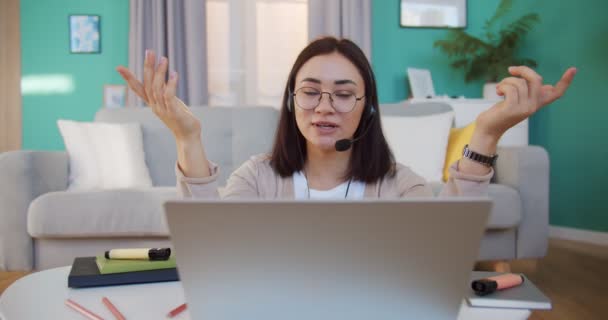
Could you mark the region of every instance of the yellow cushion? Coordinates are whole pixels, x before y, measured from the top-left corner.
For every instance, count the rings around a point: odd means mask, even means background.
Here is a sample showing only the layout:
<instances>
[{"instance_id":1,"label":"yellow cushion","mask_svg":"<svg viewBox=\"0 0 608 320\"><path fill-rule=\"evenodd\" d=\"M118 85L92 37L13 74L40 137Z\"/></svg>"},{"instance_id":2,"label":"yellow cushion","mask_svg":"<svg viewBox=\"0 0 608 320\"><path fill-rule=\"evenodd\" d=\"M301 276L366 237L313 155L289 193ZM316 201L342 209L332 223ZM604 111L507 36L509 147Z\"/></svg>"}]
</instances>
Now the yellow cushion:
<instances>
[{"instance_id":1,"label":"yellow cushion","mask_svg":"<svg viewBox=\"0 0 608 320\"><path fill-rule=\"evenodd\" d=\"M449 168L451 164L458 160L462 157L462 151L465 145L469 143L472 137L475 127L475 122L473 122L468 125L464 127L458 128L452 128L450 132L446 154L446 159L444 164L443 179L444 181L448 181L449 175Z\"/></svg>"}]
</instances>

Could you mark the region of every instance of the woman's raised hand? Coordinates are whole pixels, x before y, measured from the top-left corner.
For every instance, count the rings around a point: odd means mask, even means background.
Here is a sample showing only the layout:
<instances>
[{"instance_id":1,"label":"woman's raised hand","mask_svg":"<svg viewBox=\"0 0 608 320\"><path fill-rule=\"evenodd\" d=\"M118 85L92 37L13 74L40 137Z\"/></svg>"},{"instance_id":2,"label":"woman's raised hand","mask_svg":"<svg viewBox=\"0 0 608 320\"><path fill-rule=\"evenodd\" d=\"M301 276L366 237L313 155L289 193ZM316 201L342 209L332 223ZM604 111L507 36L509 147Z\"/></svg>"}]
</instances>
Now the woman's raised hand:
<instances>
[{"instance_id":1,"label":"woman's raised hand","mask_svg":"<svg viewBox=\"0 0 608 320\"><path fill-rule=\"evenodd\" d=\"M194 116L186 105L176 97L176 91L178 78L176 72L172 72L168 81L165 81L168 67L168 60L163 56L157 66L154 51L147 50L144 65L144 75L143 84L126 68L122 66L117 67L117 71L127 82L129 86L153 111L175 136L177 149L178 165L186 177L208 177L211 173L201 140L201 125L199 119Z\"/></svg>"},{"instance_id":2,"label":"woman's raised hand","mask_svg":"<svg viewBox=\"0 0 608 320\"><path fill-rule=\"evenodd\" d=\"M576 73L576 68L569 68L563 75L561 79L555 86L544 84L541 76L533 70L525 66L509 67L509 73L513 76L503 79L497 86L497 93L506 99L497 103L489 109L483 112L477 117L475 130L469 144L469 149L482 154L491 155L496 153L498 141L506 131L520 122L531 116L541 108L558 99L566 92ZM484 175L491 171L488 167L466 158L459 162L458 170L462 172L477 175Z\"/></svg>"},{"instance_id":3,"label":"woman's raised hand","mask_svg":"<svg viewBox=\"0 0 608 320\"><path fill-rule=\"evenodd\" d=\"M194 116L189 109L176 95L178 76L176 72L171 72L168 81L165 80L168 68L168 58L162 57L157 66L155 53L147 49L144 64L144 74L143 85L127 68L120 66L116 69L119 73L126 81L130 89L134 91L153 111L160 119L173 133L177 141L187 141L200 139L201 127L199 119Z\"/></svg>"},{"instance_id":4,"label":"woman's raised hand","mask_svg":"<svg viewBox=\"0 0 608 320\"><path fill-rule=\"evenodd\" d=\"M503 79L497 86L497 93L506 99L498 103L491 108L480 114L477 119L477 128L486 134L496 138L496 141L510 128L534 114L541 108L558 99L564 94L570 85L577 71L576 67L566 70L559 82L555 86L544 84L541 76L529 67L523 66L515 66L509 68L509 73L513 76Z\"/></svg>"}]
</instances>

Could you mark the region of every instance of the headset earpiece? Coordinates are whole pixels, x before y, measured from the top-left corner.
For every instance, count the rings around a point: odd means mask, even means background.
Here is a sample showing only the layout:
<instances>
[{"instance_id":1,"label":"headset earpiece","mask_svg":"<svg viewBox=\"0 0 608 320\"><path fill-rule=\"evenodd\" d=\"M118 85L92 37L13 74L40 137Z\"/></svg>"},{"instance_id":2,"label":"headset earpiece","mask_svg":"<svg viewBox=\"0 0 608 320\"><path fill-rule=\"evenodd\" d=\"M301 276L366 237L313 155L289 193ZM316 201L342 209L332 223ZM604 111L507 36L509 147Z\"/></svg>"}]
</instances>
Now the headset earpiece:
<instances>
[{"instance_id":1,"label":"headset earpiece","mask_svg":"<svg viewBox=\"0 0 608 320\"><path fill-rule=\"evenodd\" d=\"M288 93L287 108L288 112L292 112L293 108L293 101L294 97L291 91L291 89Z\"/></svg>"},{"instance_id":2,"label":"headset earpiece","mask_svg":"<svg viewBox=\"0 0 608 320\"><path fill-rule=\"evenodd\" d=\"M371 101L368 103L369 105L368 117L371 119L375 115L377 111L373 104L373 101L375 101L373 93L369 98L370 99L366 98L366 101ZM374 81L373 71L372 70L371 65L367 65L367 71L369 78L371 86L370 87L370 92L375 92L376 88Z\"/></svg>"}]
</instances>

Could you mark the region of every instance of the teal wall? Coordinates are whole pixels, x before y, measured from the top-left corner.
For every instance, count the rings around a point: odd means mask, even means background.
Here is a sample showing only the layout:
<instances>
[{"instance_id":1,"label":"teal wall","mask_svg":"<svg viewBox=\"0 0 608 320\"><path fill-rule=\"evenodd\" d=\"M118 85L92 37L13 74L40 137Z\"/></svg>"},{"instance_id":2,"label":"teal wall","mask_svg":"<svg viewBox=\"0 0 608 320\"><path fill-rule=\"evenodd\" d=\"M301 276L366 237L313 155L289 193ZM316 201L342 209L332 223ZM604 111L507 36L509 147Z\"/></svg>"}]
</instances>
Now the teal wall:
<instances>
[{"instance_id":1,"label":"teal wall","mask_svg":"<svg viewBox=\"0 0 608 320\"><path fill-rule=\"evenodd\" d=\"M127 65L128 58L129 0L21 0L22 77L41 76L57 74L73 80L74 86L72 92L62 93L23 93L23 149L50 150L63 150L64 146L56 124L57 119L63 118L75 120L90 121L102 104L103 84L122 84L121 78L115 71L115 67L120 64ZM68 14L95 14L101 16L101 54L69 54L69 35Z\"/></svg>"},{"instance_id":2,"label":"teal wall","mask_svg":"<svg viewBox=\"0 0 608 320\"><path fill-rule=\"evenodd\" d=\"M521 51L523 56L536 59L539 64L537 70L547 82L555 83L568 66L575 66L580 69L569 91L563 98L537 113L530 119L530 143L545 147L550 155L551 165L550 223L554 225L608 232L608 201L604 198L605 186L608 181L608 134L606 130L608 118L608 105L605 95L608 78L608 0L560 1L558 6L553 0L518 0L512 15L534 12L540 13L541 21L527 37ZM465 84L463 71L455 71L448 67L449 59L432 46L435 40L444 37L446 31L441 29L415 29L399 27L399 0L375 0L373 4L372 61L379 85L379 97L382 102L392 102L406 99L408 92L405 71L408 66L431 69L437 94L462 95L475 98L481 96L481 82ZM485 20L494 13L499 0L468 0L468 26L466 31L478 35Z\"/></svg>"}]
</instances>

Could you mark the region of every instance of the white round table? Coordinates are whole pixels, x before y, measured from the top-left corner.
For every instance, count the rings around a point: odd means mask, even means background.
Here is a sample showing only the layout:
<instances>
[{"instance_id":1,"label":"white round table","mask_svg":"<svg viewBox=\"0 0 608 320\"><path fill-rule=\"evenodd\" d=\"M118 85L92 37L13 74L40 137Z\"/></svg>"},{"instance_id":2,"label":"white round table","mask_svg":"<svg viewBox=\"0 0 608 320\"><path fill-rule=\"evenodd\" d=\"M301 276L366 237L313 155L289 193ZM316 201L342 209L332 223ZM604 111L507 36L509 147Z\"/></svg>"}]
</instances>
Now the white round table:
<instances>
[{"instance_id":1,"label":"white round table","mask_svg":"<svg viewBox=\"0 0 608 320\"><path fill-rule=\"evenodd\" d=\"M107 297L127 319L165 319L169 311L185 302L183 290L180 282L169 282L116 286L111 286L75 289L67 288L67 281L71 266L66 266L33 273L14 282L0 297L0 315L4 316L3 320L53 319L78 320L86 319L85 317L65 305L65 300L69 298L105 319L116 319L101 301L102 297ZM190 319L188 309L173 319Z\"/></svg>"},{"instance_id":2,"label":"white round table","mask_svg":"<svg viewBox=\"0 0 608 320\"><path fill-rule=\"evenodd\" d=\"M105 319L115 319L101 301L102 297L107 297L123 314L128 319L167 319L168 312L185 302L184 294L181 282L171 282L73 289L67 287L67 279L71 267L67 266L33 273L14 282L0 297L0 320L58 319L67 320L81 320L86 318L65 305L65 300L69 298ZM530 310L518 309L505 309L471 308L464 301L457 320L488 319L502 319L506 320L527 319L530 314ZM172 319L191 319L187 310Z\"/></svg>"}]
</instances>

